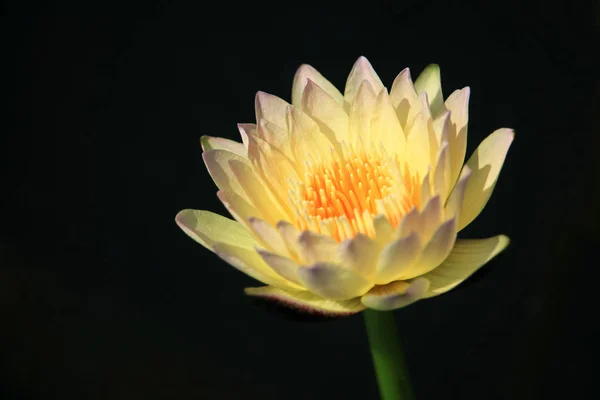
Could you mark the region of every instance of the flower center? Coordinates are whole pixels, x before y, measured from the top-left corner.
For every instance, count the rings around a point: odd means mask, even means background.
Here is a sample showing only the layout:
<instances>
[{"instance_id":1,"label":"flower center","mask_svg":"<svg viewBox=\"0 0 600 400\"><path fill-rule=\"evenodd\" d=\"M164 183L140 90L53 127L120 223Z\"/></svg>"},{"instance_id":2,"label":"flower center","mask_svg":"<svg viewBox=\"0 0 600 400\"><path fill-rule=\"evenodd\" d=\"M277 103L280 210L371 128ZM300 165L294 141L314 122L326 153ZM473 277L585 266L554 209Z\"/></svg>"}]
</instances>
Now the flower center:
<instances>
[{"instance_id":1,"label":"flower center","mask_svg":"<svg viewBox=\"0 0 600 400\"><path fill-rule=\"evenodd\" d=\"M384 214L395 228L403 217L419 201L420 189L418 177L411 175L407 166L387 155L383 147L379 152L372 146L373 150L367 153L360 147L356 150L344 147L343 155L334 152L334 156L328 162L311 160L305 162L304 180L297 182L291 193L291 200L296 210L298 227L302 230L308 229L329 235L338 241L354 237L360 232L374 238L375 234L373 217Z\"/></svg>"}]
</instances>

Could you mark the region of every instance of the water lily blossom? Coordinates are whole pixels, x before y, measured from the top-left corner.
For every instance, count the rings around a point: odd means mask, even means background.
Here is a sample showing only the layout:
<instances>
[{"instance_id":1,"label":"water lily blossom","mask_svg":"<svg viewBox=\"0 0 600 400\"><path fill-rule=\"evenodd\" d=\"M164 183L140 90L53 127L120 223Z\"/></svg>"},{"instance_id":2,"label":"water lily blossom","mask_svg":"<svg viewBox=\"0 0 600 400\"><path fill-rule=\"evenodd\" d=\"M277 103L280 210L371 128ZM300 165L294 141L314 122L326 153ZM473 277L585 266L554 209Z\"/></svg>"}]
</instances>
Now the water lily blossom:
<instances>
[{"instance_id":1,"label":"water lily blossom","mask_svg":"<svg viewBox=\"0 0 600 400\"><path fill-rule=\"evenodd\" d=\"M429 65L413 83L408 67L399 73L388 91L366 58L361 57L355 63L348 77L343 94L311 66L301 65L293 80L291 104L273 95L258 91L255 101L256 124L238 124L241 142L205 135L201 140L204 162L218 189L217 195L234 219L203 210L182 210L175 219L185 233L233 266L266 285L246 289L247 294L277 301L309 312L330 315L347 315L367 309L391 310L447 292L458 285L507 246L509 239L502 235L481 239L457 239L457 233L475 219L485 206L492 193L513 138L513 130L504 128L496 130L482 141L465 164L470 88L457 90L444 100L438 65Z\"/></svg>"}]
</instances>

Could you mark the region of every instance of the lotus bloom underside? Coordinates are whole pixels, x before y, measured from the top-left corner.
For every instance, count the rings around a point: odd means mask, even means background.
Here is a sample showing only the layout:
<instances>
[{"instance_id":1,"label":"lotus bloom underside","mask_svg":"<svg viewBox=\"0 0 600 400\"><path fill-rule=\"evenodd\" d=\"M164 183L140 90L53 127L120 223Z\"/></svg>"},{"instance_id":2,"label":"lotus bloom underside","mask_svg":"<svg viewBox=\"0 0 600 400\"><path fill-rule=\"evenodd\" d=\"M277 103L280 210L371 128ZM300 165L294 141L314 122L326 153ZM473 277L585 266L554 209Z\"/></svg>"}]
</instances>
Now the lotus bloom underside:
<instances>
[{"instance_id":1,"label":"lotus bloom underside","mask_svg":"<svg viewBox=\"0 0 600 400\"><path fill-rule=\"evenodd\" d=\"M459 284L507 246L508 238L502 235L484 239L465 240L456 238L458 232L472 221L485 206L493 190L513 136L512 129L499 129L485 139L465 164L468 115L469 87L457 90L444 100L441 88L439 68L430 64L413 84L408 67L399 74L388 92L366 58L360 57L352 69L343 94L312 67L303 64L294 77L291 103L259 91L255 100L256 124L238 124L242 143L222 138L204 136L201 140L205 164L218 188L217 195L235 220L207 211L183 209L176 217L177 223L188 235L227 262L267 286L245 289L248 295L271 299L308 312L332 315L344 315L358 312L367 307L380 310L392 310L446 292Z\"/></svg>"}]
</instances>

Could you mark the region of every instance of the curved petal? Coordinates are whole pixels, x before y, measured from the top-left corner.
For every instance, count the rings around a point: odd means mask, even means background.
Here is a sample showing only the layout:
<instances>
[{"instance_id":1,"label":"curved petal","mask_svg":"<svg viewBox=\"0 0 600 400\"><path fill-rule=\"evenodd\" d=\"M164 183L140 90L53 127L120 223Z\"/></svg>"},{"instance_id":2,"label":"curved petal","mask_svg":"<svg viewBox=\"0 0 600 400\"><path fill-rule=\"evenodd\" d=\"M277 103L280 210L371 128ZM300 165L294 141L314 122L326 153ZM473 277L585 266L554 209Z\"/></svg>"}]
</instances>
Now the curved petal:
<instances>
[{"instance_id":1,"label":"curved petal","mask_svg":"<svg viewBox=\"0 0 600 400\"><path fill-rule=\"evenodd\" d=\"M201 136L201 146L203 151L206 151L214 149L219 149L228 151L233 153L241 157L247 158L247 152L245 147L243 143L236 142L225 138L206 136Z\"/></svg>"},{"instance_id":2,"label":"curved petal","mask_svg":"<svg viewBox=\"0 0 600 400\"><path fill-rule=\"evenodd\" d=\"M355 63L347 79L344 95L345 100L351 105L359 90L360 85L365 81L369 82L371 87L376 95L384 88L383 84L370 63L365 56L361 56Z\"/></svg>"},{"instance_id":3,"label":"curved petal","mask_svg":"<svg viewBox=\"0 0 600 400\"><path fill-rule=\"evenodd\" d=\"M455 183L459 175L465 159L467 138L468 118L468 108L470 93L470 88L466 87L452 93L445 102L445 106L450 113L450 123L448 135L448 140L450 147L450 153L451 175L450 180L452 185Z\"/></svg>"},{"instance_id":4,"label":"curved petal","mask_svg":"<svg viewBox=\"0 0 600 400\"><path fill-rule=\"evenodd\" d=\"M323 262L335 262L338 258L339 243L337 242L329 236L319 234L309 231L303 231L297 239L297 247L300 252L299 256L303 264L308 265Z\"/></svg>"},{"instance_id":5,"label":"curved petal","mask_svg":"<svg viewBox=\"0 0 600 400\"><path fill-rule=\"evenodd\" d=\"M400 160L405 158L407 144L405 134L394 109L391 104L387 91L384 89L380 91L376 101L370 128L371 139L374 143L378 143L382 142L390 154L397 155Z\"/></svg>"},{"instance_id":6,"label":"curved petal","mask_svg":"<svg viewBox=\"0 0 600 400\"><path fill-rule=\"evenodd\" d=\"M176 215L175 220L177 224L188 236L208 249L212 250L214 245L219 242L228 244L232 244L249 249L253 249L258 243L257 241L248 230L237 222L212 212L203 210L184 209Z\"/></svg>"},{"instance_id":7,"label":"curved petal","mask_svg":"<svg viewBox=\"0 0 600 400\"><path fill-rule=\"evenodd\" d=\"M509 148L514 138L514 133L511 129L503 128L494 132L483 141L475 151L469 160L466 165L471 169L472 173L466 185L463 204L460 215L459 230L465 227L476 218L487 203L495 186Z\"/></svg>"},{"instance_id":8,"label":"curved petal","mask_svg":"<svg viewBox=\"0 0 600 400\"><path fill-rule=\"evenodd\" d=\"M423 298L429 286L429 282L423 278L418 278L410 282L398 281L381 286L376 286L361 298L362 304L369 308L381 311L388 311L403 307L413 303L418 300Z\"/></svg>"},{"instance_id":9,"label":"curved petal","mask_svg":"<svg viewBox=\"0 0 600 400\"><path fill-rule=\"evenodd\" d=\"M348 239L342 242L339 248L339 254L340 264L345 268L347 268L356 272L363 277L369 279L373 276L380 251L379 247L375 241L366 235L360 233L352 239Z\"/></svg>"},{"instance_id":10,"label":"curved petal","mask_svg":"<svg viewBox=\"0 0 600 400\"><path fill-rule=\"evenodd\" d=\"M234 218L237 221L244 226L250 231L248 219L252 217L261 217L261 212L248 202L234 192L225 190L218 190L217 196L229 212Z\"/></svg>"},{"instance_id":11,"label":"curved petal","mask_svg":"<svg viewBox=\"0 0 600 400\"><path fill-rule=\"evenodd\" d=\"M280 221L275 225L285 243L289 252L291 256L295 261L300 259L301 250L298 244L298 239L301 233L294 225L286 221Z\"/></svg>"},{"instance_id":12,"label":"curved petal","mask_svg":"<svg viewBox=\"0 0 600 400\"><path fill-rule=\"evenodd\" d=\"M414 86L418 94L425 92L428 96L431 112L434 118L441 112L445 110L441 84L440 67L436 64L429 64L416 80Z\"/></svg>"},{"instance_id":13,"label":"curved petal","mask_svg":"<svg viewBox=\"0 0 600 400\"><path fill-rule=\"evenodd\" d=\"M289 104L282 99L274 95L259 91L255 97L255 107L256 121L263 119L280 127L286 129L286 109Z\"/></svg>"},{"instance_id":14,"label":"curved petal","mask_svg":"<svg viewBox=\"0 0 600 400\"><path fill-rule=\"evenodd\" d=\"M275 272L268 266L254 249L249 249L240 247L234 244L216 243L213 247L213 251L223 260L242 272L259 281L265 284L285 289L302 290L303 287L284 278Z\"/></svg>"},{"instance_id":15,"label":"curved petal","mask_svg":"<svg viewBox=\"0 0 600 400\"><path fill-rule=\"evenodd\" d=\"M322 133L325 134L332 143L336 142L340 143L348 140L348 116L342 105L338 103L325 91L315 83L309 79L304 90L302 100L302 110L318 124Z\"/></svg>"},{"instance_id":16,"label":"curved petal","mask_svg":"<svg viewBox=\"0 0 600 400\"><path fill-rule=\"evenodd\" d=\"M409 68L405 68L394 80L390 93L390 100L395 110L402 127L406 128L408 120L408 114L412 104L417 100L417 94L413 84Z\"/></svg>"},{"instance_id":17,"label":"curved petal","mask_svg":"<svg viewBox=\"0 0 600 400\"><path fill-rule=\"evenodd\" d=\"M401 239L396 240L385 247L382 252L376 267L376 276L374 282L379 285L383 285L395 280L404 273L404 271L409 270L418 259L422 249L423 243L418 233L414 232Z\"/></svg>"},{"instance_id":18,"label":"curved petal","mask_svg":"<svg viewBox=\"0 0 600 400\"><path fill-rule=\"evenodd\" d=\"M296 162L296 168L303 168L303 161L307 159L310 155L318 159L319 157L326 159L331 153L331 149L336 143L330 141L328 137L321 132L319 127L316 122L299 108L294 106L289 106L287 112L287 123L290 139L290 145L291 151Z\"/></svg>"},{"instance_id":19,"label":"curved petal","mask_svg":"<svg viewBox=\"0 0 600 400\"><path fill-rule=\"evenodd\" d=\"M245 289L245 293L250 296L259 297L275 301L294 309L312 314L327 316L345 316L357 313L365 309L358 298L345 301L336 301L320 297L307 291L289 291L267 286L268 287L248 288Z\"/></svg>"},{"instance_id":20,"label":"curved petal","mask_svg":"<svg viewBox=\"0 0 600 400\"><path fill-rule=\"evenodd\" d=\"M256 133L257 128L256 124L244 123L238 123L237 125L239 133L241 138L247 154L249 145L249 136L251 135L255 135Z\"/></svg>"},{"instance_id":21,"label":"curved petal","mask_svg":"<svg viewBox=\"0 0 600 400\"><path fill-rule=\"evenodd\" d=\"M271 250L277 254L284 256L289 256L286 244L277 229L260 218L252 217L248 219L248 224L254 233L262 242L264 247Z\"/></svg>"},{"instance_id":22,"label":"curved petal","mask_svg":"<svg viewBox=\"0 0 600 400\"><path fill-rule=\"evenodd\" d=\"M371 120L375 107L377 96L368 80L366 80L361 83L355 96L349 108L349 140L352 145L356 144L359 138L368 146L372 142L377 143L373 138L370 131Z\"/></svg>"},{"instance_id":23,"label":"curved petal","mask_svg":"<svg viewBox=\"0 0 600 400\"><path fill-rule=\"evenodd\" d=\"M251 168L251 165L247 158L242 157L229 151L218 149L213 149L201 153L208 171L216 185L219 189L233 192L239 195L247 201L251 201L250 200L240 182L232 170L231 163L235 161L248 167Z\"/></svg>"},{"instance_id":24,"label":"curved petal","mask_svg":"<svg viewBox=\"0 0 600 400\"><path fill-rule=\"evenodd\" d=\"M292 89L292 104L296 107L301 107L304 91L309 80L315 83L321 88L339 104L343 106L344 104L344 97L336 87L319 73L316 69L309 65L305 64L299 67L294 77Z\"/></svg>"},{"instance_id":25,"label":"curved petal","mask_svg":"<svg viewBox=\"0 0 600 400\"><path fill-rule=\"evenodd\" d=\"M259 249L257 252L266 263L277 273L284 278L290 281L299 285L302 285L298 278L297 271L299 266L295 262L288 258L275 254L265 251Z\"/></svg>"},{"instance_id":26,"label":"curved petal","mask_svg":"<svg viewBox=\"0 0 600 400\"><path fill-rule=\"evenodd\" d=\"M462 239L457 240L453 249L450 254L442 264L432 271L422 276L432 283L425 297L432 297L446 292L457 286L508 246L509 242L509 238L503 235L497 236L485 239L472 239L468 240Z\"/></svg>"},{"instance_id":27,"label":"curved petal","mask_svg":"<svg viewBox=\"0 0 600 400\"><path fill-rule=\"evenodd\" d=\"M356 297L361 296L373 287L373 283L360 276L355 272L331 263L318 263L308 267L299 267L297 271L300 280L305 287L314 293L327 298L335 300L347 300Z\"/></svg>"}]
</instances>

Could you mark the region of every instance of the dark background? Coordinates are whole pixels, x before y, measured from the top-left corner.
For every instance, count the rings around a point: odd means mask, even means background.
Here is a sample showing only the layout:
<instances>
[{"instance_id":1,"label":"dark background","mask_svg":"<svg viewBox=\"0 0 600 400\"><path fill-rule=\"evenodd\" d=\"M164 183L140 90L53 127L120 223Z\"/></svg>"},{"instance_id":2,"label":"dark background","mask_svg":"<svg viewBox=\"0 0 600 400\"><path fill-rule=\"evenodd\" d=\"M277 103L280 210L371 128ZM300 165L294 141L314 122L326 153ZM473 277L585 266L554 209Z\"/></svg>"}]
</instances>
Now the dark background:
<instances>
[{"instance_id":1,"label":"dark background","mask_svg":"<svg viewBox=\"0 0 600 400\"><path fill-rule=\"evenodd\" d=\"M512 238L511 246L466 284L444 296L418 303L396 313L417 398L490 399L584 398L596 390L598 312L596 308L599 186L598 61L600 21L598 5L587 1L530 2L503 0L480 3L402 0L314 6L304 3L166 2L80 4L59 2L36 6L21 2L4 3L2 60L7 98L1 148L3 168L0 250L0 399L375 399L378 395L361 315L327 322L300 323L281 319L250 302L241 289L257 284L187 238L172 221L181 208L196 208L225 213L202 161L198 137L204 134L238 139L236 122L254 122L253 99L258 89L289 99L295 68L309 62L340 88L357 57L366 55L388 87L401 69L410 65L414 77L431 61L440 64L445 95L468 84L471 90L468 154L487 134L500 127L513 127L517 133L494 195L485 210L463 233L465 237L484 237L504 233Z\"/></svg>"}]
</instances>

